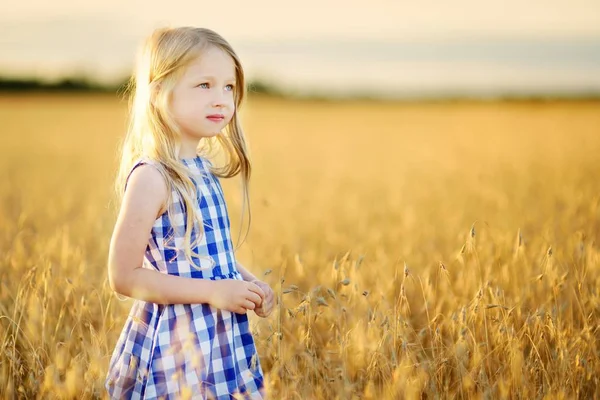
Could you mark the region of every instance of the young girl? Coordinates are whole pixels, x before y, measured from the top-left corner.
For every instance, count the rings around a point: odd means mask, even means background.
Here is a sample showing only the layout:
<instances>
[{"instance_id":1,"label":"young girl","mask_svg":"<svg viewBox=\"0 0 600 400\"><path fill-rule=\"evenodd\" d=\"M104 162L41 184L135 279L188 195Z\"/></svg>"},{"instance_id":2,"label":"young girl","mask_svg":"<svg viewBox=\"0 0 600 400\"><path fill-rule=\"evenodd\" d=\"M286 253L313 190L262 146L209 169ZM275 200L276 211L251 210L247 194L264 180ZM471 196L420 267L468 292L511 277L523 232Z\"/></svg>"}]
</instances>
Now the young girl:
<instances>
[{"instance_id":1,"label":"young girl","mask_svg":"<svg viewBox=\"0 0 600 400\"><path fill-rule=\"evenodd\" d=\"M259 280L236 261L230 234L230 223L219 179L242 174L246 202L251 167L244 136L238 118L238 110L245 93L243 70L236 53L220 35L208 29L183 27L157 29L145 42L137 59L129 128L125 139L117 184L121 207L111 240L108 265L109 282L113 290L135 300L110 361L105 387L112 398L145 399L168 398L228 399L233 398L260 398L264 396L263 375L248 322L247 311L252 309L259 317L268 317L274 306L274 294L269 285ZM206 155L216 142L228 157L224 167L216 168Z\"/></svg>"}]
</instances>

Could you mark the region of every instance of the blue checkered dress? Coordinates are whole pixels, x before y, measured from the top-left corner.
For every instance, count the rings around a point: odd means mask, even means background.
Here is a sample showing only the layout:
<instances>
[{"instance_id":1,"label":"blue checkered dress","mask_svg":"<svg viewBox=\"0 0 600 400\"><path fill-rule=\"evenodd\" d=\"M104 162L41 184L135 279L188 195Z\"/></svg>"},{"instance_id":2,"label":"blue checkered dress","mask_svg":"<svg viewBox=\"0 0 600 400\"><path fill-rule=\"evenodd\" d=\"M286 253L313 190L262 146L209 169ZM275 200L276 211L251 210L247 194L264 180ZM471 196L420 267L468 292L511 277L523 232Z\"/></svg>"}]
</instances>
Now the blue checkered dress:
<instances>
[{"instance_id":1,"label":"blue checkered dress","mask_svg":"<svg viewBox=\"0 0 600 400\"><path fill-rule=\"evenodd\" d=\"M111 398L144 399L174 399L190 394L192 399L221 399L240 398L261 399L265 396L262 371L249 325L247 315L234 313L216 308L208 304L185 304L163 305L135 300L112 355L105 385ZM194 260L201 268L193 268L186 258L182 246L185 229L184 205L179 195L173 190L174 209L173 222L165 213L156 220L152 228L145 254L144 267L163 273L199 279L243 279L235 266L235 258L230 235L230 225L221 185L217 177L210 172L211 161L199 156L181 160L188 168L198 190L198 210L202 215L205 232L200 242L193 250L206 257ZM131 170L152 160L140 159ZM196 237L194 231L192 243Z\"/></svg>"}]
</instances>

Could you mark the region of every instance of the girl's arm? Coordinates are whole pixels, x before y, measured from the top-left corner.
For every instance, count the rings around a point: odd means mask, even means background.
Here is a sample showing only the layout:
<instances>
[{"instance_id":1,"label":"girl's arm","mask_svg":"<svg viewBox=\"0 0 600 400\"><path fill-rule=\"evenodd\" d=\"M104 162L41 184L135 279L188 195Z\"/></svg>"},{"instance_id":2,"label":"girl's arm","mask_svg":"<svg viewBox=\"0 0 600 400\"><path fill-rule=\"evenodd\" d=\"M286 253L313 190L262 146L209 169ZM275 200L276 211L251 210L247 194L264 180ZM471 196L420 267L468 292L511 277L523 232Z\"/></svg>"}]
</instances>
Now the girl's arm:
<instances>
[{"instance_id":1,"label":"girl's arm","mask_svg":"<svg viewBox=\"0 0 600 400\"><path fill-rule=\"evenodd\" d=\"M265 293L254 283L230 280L215 281L182 277L165 274L142 267L143 259L152 227L157 217L162 213L167 197L167 187L161 174L152 165L141 165L131 173L110 244L108 264L108 275L111 288L122 295L150 302L162 304L189 304L210 303L218 307L237 312L247 309L254 309L254 305L260 304Z\"/></svg>"},{"instance_id":2,"label":"girl's arm","mask_svg":"<svg viewBox=\"0 0 600 400\"><path fill-rule=\"evenodd\" d=\"M240 263L236 261L236 265L237 269L240 273L245 281L251 282L259 279L251 273Z\"/></svg>"}]
</instances>

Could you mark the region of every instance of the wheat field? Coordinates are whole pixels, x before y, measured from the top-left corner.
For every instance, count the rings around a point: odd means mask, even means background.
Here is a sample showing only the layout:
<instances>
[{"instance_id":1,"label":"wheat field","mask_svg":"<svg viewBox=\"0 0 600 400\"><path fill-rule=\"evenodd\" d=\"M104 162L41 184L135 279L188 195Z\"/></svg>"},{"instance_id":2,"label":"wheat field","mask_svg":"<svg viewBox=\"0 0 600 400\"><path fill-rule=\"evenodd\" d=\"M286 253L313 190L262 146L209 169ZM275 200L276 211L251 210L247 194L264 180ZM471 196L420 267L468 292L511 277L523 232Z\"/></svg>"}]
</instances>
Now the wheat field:
<instances>
[{"instance_id":1,"label":"wheat field","mask_svg":"<svg viewBox=\"0 0 600 400\"><path fill-rule=\"evenodd\" d=\"M237 253L238 261L272 285L281 302L268 320L251 315L251 322L271 399L599 398L600 339L600 102L491 102L425 103L296 101L251 97L241 112L253 159L250 232ZM132 302L110 293L105 265L116 209L111 196L117 145L125 126L126 102L113 95L3 95L0 99L1 142L0 155L0 396L4 398L104 398L103 384L108 361ZM224 181L235 239L243 232L239 180Z\"/></svg>"}]
</instances>

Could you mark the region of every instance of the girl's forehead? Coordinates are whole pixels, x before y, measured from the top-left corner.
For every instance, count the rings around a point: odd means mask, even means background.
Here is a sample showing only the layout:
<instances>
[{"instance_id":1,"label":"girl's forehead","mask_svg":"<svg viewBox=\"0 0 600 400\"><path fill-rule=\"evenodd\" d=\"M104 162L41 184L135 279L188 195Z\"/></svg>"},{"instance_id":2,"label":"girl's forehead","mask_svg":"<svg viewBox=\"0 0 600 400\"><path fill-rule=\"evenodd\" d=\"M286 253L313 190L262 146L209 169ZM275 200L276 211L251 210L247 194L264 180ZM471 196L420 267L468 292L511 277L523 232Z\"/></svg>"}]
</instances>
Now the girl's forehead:
<instances>
[{"instance_id":1,"label":"girl's forehead","mask_svg":"<svg viewBox=\"0 0 600 400\"><path fill-rule=\"evenodd\" d=\"M186 75L196 77L202 76L225 79L235 79L235 65L231 56L219 48L211 47L204 50L191 61L187 66L186 71Z\"/></svg>"}]
</instances>

